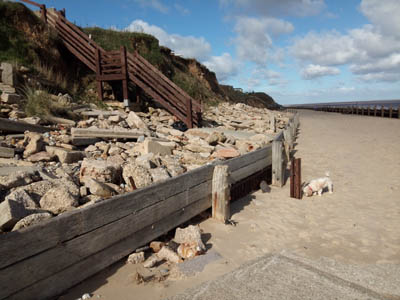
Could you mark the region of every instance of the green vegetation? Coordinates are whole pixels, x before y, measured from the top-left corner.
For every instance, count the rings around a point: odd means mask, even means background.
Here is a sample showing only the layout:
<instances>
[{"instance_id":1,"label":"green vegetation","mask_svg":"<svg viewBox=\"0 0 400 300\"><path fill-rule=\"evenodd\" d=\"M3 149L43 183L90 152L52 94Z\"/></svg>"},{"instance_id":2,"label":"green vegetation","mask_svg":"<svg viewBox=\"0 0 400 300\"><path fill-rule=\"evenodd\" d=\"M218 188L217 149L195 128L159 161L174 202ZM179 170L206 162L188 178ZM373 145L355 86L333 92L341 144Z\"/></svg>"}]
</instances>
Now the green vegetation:
<instances>
[{"instance_id":1,"label":"green vegetation","mask_svg":"<svg viewBox=\"0 0 400 300\"><path fill-rule=\"evenodd\" d=\"M159 41L154 37L150 35L143 33L122 31L108 30L97 27L90 27L81 29L87 34L91 34L92 39L97 43L103 48L108 51L120 49L121 46L125 46L130 53L136 50L147 60L154 65L159 67L163 62L163 57L160 50Z\"/></svg>"},{"instance_id":2,"label":"green vegetation","mask_svg":"<svg viewBox=\"0 0 400 300\"><path fill-rule=\"evenodd\" d=\"M24 95L27 100L24 109L28 116L39 116L43 118L50 115L60 115L65 113L65 108L56 102L52 100L50 93L47 91L42 90L38 90L35 88L28 86L24 86L23 91Z\"/></svg>"},{"instance_id":3,"label":"green vegetation","mask_svg":"<svg viewBox=\"0 0 400 300\"><path fill-rule=\"evenodd\" d=\"M18 63L26 65L31 65L36 56L34 45L27 40L23 31L19 30L19 26L16 25L21 23L21 19L27 17L31 23L32 21L32 26L39 26L40 21L33 13L20 3L8 2L0 1L0 55L0 61L7 61L13 63Z\"/></svg>"}]
</instances>

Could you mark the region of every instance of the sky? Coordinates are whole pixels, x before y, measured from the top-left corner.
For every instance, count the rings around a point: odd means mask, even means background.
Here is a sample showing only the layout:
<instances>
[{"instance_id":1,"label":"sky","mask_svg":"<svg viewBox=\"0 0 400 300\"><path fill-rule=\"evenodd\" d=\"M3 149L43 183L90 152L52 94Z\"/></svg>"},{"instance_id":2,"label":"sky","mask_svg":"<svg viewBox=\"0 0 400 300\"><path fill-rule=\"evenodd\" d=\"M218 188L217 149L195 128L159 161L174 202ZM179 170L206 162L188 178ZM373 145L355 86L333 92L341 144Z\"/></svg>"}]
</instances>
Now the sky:
<instances>
[{"instance_id":1,"label":"sky","mask_svg":"<svg viewBox=\"0 0 400 300\"><path fill-rule=\"evenodd\" d=\"M265 92L273 97L280 105L321 102L400 99L400 0L83 0L38 0L48 7L66 8L67 18L80 26L96 26L121 30L145 32L154 35L162 45L172 49L175 54L190 58L195 58L215 73L219 82L249 91Z\"/></svg>"}]
</instances>

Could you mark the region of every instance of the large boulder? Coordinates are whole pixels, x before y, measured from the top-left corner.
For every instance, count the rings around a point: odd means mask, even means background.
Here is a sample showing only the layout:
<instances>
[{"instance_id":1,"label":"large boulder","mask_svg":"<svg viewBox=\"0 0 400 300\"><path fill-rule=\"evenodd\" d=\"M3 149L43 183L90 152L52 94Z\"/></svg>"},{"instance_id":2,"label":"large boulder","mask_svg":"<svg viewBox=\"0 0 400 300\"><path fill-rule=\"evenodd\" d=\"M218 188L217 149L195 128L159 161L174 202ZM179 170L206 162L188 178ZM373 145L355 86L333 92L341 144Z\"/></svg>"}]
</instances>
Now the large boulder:
<instances>
[{"instance_id":1,"label":"large boulder","mask_svg":"<svg viewBox=\"0 0 400 300\"><path fill-rule=\"evenodd\" d=\"M11 230L17 222L29 214L29 213L25 207L24 207L23 203L11 200L6 200L0 203L0 229L3 230Z\"/></svg>"}]
</instances>

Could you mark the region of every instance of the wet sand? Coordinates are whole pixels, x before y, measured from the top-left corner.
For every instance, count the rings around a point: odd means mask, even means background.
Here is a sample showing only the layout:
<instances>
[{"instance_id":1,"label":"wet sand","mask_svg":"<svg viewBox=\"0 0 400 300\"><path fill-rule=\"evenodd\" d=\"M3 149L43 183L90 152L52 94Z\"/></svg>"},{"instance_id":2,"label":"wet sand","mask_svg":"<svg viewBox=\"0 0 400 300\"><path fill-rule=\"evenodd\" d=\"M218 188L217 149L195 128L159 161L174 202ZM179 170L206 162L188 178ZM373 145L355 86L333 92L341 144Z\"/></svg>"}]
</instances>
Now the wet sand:
<instances>
[{"instance_id":1,"label":"wet sand","mask_svg":"<svg viewBox=\"0 0 400 300\"><path fill-rule=\"evenodd\" d=\"M324 176L325 171L329 171L334 184L334 194L323 193L322 197L315 196L299 200L289 198L289 184L282 188L273 187L271 193L264 194L257 192L232 204L232 219L237 222L236 226L227 226L208 219L200 223L200 227L210 237L207 243L210 248L218 252L223 258L207 265L202 272L187 278L172 279L159 283L151 283L140 285L133 284L132 275L136 267L122 262L109 268L72 289L60 299L75 299L88 292L101 299L161 299L177 294L188 288L226 273L249 261L268 253L276 253L287 251L312 259L331 258L341 263L366 266L371 265L400 265L400 120L307 111L301 111L300 116L300 127L295 156L302 159L302 181Z\"/></svg>"}]
</instances>

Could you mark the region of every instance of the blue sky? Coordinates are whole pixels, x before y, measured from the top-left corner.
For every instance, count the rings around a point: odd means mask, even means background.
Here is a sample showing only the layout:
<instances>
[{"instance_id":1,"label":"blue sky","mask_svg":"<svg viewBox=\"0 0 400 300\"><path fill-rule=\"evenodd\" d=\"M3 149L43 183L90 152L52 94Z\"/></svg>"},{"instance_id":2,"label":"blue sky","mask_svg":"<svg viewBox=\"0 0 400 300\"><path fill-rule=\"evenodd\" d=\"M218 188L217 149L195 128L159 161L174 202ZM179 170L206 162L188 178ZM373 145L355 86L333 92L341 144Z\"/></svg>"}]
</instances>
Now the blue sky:
<instances>
[{"instance_id":1,"label":"blue sky","mask_svg":"<svg viewBox=\"0 0 400 300\"><path fill-rule=\"evenodd\" d=\"M262 91L271 95L278 103L285 104L338 101L400 99L400 0L178 0L56 0L41 1L48 7L66 8L67 18L81 26L96 26L115 29L147 32L157 37L161 44L171 48L176 54L195 58L215 72L220 82L242 88L246 91Z\"/></svg>"}]
</instances>

